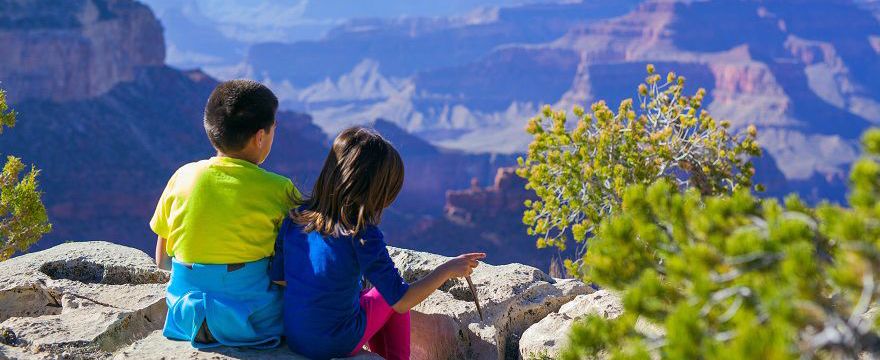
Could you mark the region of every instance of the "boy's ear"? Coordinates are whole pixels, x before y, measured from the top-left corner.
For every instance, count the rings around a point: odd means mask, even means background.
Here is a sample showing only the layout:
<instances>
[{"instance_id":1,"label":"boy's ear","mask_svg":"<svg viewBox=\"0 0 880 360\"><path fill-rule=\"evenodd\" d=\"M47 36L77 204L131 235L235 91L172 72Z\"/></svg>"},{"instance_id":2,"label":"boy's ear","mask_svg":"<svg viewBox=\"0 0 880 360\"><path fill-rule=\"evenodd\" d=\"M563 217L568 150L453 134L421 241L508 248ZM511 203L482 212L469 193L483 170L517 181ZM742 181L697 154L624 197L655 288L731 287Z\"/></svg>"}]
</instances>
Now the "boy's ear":
<instances>
[{"instance_id":1,"label":"boy's ear","mask_svg":"<svg viewBox=\"0 0 880 360\"><path fill-rule=\"evenodd\" d=\"M265 136L267 135L265 130L263 129L259 129L255 134L253 139L254 143L258 148L262 148Z\"/></svg>"}]
</instances>

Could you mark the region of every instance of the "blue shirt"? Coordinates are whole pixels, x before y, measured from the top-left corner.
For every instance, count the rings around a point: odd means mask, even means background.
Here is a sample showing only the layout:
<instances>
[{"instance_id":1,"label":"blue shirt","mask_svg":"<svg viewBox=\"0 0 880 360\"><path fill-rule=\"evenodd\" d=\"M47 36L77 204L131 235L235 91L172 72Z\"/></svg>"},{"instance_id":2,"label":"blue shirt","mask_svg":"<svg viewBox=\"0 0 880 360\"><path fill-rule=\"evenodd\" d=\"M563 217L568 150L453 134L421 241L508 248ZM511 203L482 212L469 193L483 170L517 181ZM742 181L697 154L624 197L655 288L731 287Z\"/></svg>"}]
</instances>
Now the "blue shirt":
<instances>
[{"instance_id":1,"label":"blue shirt","mask_svg":"<svg viewBox=\"0 0 880 360\"><path fill-rule=\"evenodd\" d=\"M390 257L381 231L376 226L369 226L357 236L329 237L316 232L304 233L302 227L288 218L282 223L276 243L270 275L273 280L283 280L287 282L283 298L284 329L288 344L293 351L313 359L325 359L348 356L363 336L366 325L366 317L359 301L364 276L375 287L389 304L393 305L403 297L409 286L401 277Z\"/></svg>"}]
</instances>

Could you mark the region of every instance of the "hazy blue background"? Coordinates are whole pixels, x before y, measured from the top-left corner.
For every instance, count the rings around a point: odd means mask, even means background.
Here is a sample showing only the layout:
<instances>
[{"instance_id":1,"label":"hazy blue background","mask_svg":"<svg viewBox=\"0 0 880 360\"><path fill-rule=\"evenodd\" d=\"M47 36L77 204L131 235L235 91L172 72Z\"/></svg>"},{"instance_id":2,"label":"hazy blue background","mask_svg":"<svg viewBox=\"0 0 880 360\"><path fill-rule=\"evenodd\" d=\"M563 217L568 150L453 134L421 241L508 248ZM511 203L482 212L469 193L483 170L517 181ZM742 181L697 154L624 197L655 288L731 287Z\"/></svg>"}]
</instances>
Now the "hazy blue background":
<instances>
[{"instance_id":1,"label":"hazy blue background","mask_svg":"<svg viewBox=\"0 0 880 360\"><path fill-rule=\"evenodd\" d=\"M661 72L675 71L688 78L687 90L707 89L705 108L717 118L730 120L736 132L755 123L765 156L757 160L758 180L768 187L767 197L796 192L813 202L824 199L845 203L846 178L851 164L859 155L858 137L865 129L880 123L880 0L723 0L689 1L645 0L522 1L324 0L319 1L121 0L72 0L51 4L26 0L0 0L0 82L19 114L20 125L0 136L0 154L15 154L40 167L44 198L56 229L38 244L38 249L69 240L109 240L149 250L155 241L146 224L166 180L180 165L213 155L200 124L204 102L217 81L242 77L266 82L281 99L278 140L266 168L290 177L306 193L316 177L331 138L343 127L361 123L376 127L402 151L407 170L405 189L381 224L392 244L446 254L480 249L491 253L493 263L519 261L546 268L555 252L535 249L520 220L523 200L531 196L511 170L531 141L523 126L544 104L565 110L603 100L613 104L633 96L649 62Z\"/></svg>"}]
</instances>

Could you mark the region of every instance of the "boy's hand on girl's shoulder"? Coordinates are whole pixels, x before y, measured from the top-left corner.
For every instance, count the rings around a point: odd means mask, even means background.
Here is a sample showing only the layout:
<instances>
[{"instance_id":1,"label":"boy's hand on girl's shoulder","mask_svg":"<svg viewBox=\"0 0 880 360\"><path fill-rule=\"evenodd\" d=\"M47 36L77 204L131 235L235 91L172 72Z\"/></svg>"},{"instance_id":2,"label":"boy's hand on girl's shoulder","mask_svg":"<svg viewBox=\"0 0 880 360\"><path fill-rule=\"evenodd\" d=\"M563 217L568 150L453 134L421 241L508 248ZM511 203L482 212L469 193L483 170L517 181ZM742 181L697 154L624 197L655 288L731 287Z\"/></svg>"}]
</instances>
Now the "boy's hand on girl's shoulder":
<instances>
[{"instance_id":1,"label":"boy's hand on girl's shoulder","mask_svg":"<svg viewBox=\"0 0 880 360\"><path fill-rule=\"evenodd\" d=\"M479 260L484 259L487 255L484 253L470 253L459 255L459 256L449 260L441 266L449 278L470 276L473 271L479 264Z\"/></svg>"}]
</instances>

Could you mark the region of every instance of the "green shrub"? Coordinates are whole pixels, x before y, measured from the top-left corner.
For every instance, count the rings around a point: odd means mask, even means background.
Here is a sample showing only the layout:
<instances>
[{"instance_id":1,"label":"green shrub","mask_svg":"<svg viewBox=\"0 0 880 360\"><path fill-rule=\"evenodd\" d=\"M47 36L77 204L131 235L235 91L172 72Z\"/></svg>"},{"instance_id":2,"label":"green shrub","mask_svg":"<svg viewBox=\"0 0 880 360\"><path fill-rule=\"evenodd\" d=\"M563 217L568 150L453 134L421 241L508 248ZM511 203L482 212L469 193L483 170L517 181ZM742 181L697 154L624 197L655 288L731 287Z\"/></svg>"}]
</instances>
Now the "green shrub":
<instances>
[{"instance_id":1,"label":"green shrub","mask_svg":"<svg viewBox=\"0 0 880 360\"><path fill-rule=\"evenodd\" d=\"M574 327L566 359L589 358L605 349L615 359L649 359L652 355L670 359L745 359L856 358L863 353L880 354L877 323L866 315L876 307L880 286L880 130L870 130L864 137L865 156L852 167L850 208L824 203L812 209L792 194L782 204L772 199L758 200L743 187L728 194L705 196L693 188L681 194L677 185L665 179L651 185L635 184L623 190L622 210L602 221L584 259L589 265L587 277L602 286L622 291L625 314L613 321L591 316ZM651 337L636 331L635 323L640 318L661 326L666 335Z\"/></svg>"},{"instance_id":2,"label":"green shrub","mask_svg":"<svg viewBox=\"0 0 880 360\"><path fill-rule=\"evenodd\" d=\"M39 240L43 235L51 230L44 205L42 203L37 178L39 172L33 165L28 172L23 174L26 167L19 158L8 156L0 174L0 261L6 260L17 251L24 251ZM16 120L16 113L8 108L5 92L0 89L0 135L3 131L3 127L14 127Z\"/></svg>"},{"instance_id":3,"label":"green shrub","mask_svg":"<svg viewBox=\"0 0 880 360\"><path fill-rule=\"evenodd\" d=\"M537 247L555 246L565 250L569 234L579 244L578 259L584 254L586 242L602 219L620 210L624 189L631 184L648 184L660 178L670 179L680 188L694 188L704 195L727 194L741 188L749 188L754 170L747 158L761 154L755 141L756 129L752 126L742 135L731 135L728 131L729 123L713 119L702 107L705 90L699 89L694 96L684 96L685 78L671 73L663 80L649 64L646 82L638 87L639 105L634 107L632 99L623 100L615 113L602 101L593 104L589 114L577 106L572 112L577 118L576 127L569 126L566 113L545 107L539 115L529 121L527 131L534 136L525 159L519 159L518 175L528 180L527 188L535 190L539 200L527 203L523 221L528 227L528 234L538 236ZM583 276L582 260L566 261L568 272Z\"/></svg>"}]
</instances>

